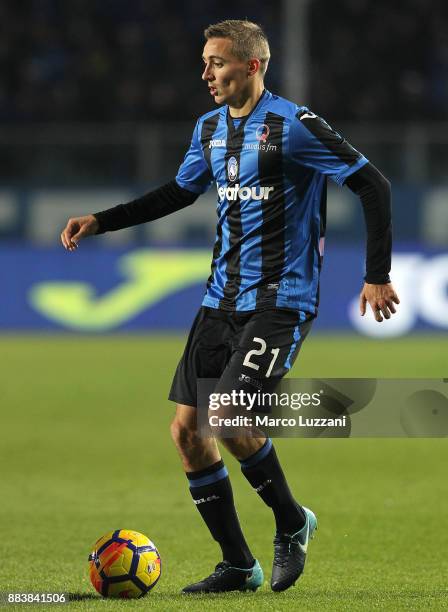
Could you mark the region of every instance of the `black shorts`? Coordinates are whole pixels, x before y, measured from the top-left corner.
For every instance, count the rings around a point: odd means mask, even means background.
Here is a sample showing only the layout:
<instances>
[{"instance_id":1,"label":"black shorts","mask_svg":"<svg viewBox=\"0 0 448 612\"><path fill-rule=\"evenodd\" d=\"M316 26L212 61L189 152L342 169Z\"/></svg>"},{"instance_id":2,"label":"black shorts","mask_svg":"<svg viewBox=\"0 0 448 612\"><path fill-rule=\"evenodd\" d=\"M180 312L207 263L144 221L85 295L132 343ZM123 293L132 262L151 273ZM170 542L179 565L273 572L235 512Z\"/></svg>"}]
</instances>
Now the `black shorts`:
<instances>
[{"instance_id":1,"label":"black shorts","mask_svg":"<svg viewBox=\"0 0 448 612\"><path fill-rule=\"evenodd\" d=\"M201 378L210 378L219 379L218 386L227 390L238 389L247 384L260 388L279 380L289 371L299 352L303 341L310 329L314 316L303 312L286 309L270 309L262 311L238 312L229 312L202 306L193 323L183 355L178 365L170 390L169 399L177 403L197 407L197 380Z\"/></svg>"}]
</instances>

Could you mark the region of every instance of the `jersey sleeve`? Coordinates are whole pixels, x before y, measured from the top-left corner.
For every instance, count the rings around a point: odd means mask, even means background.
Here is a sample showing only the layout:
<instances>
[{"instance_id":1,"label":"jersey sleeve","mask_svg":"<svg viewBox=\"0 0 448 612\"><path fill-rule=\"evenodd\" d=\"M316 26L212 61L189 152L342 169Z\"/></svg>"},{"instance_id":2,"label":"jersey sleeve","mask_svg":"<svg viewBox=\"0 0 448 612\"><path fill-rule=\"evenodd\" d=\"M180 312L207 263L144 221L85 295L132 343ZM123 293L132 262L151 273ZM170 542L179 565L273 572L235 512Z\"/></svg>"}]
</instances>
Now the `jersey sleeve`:
<instances>
[{"instance_id":1,"label":"jersey sleeve","mask_svg":"<svg viewBox=\"0 0 448 612\"><path fill-rule=\"evenodd\" d=\"M196 194L201 194L207 191L213 181L213 177L210 169L205 160L199 134L199 122L197 122L192 137L190 147L185 156L184 160L180 166L175 180L179 186Z\"/></svg>"},{"instance_id":2,"label":"jersey sleeve","mask_svg":"<svg viewBox=\"0 0 448 612\"><path fill-rule=\"evenodd\" d=\"M352 174L368 163L368 160L339 134L331 128L325 120L305 108L301 108L290 125L289 144L291 159L298 164L312 168L323 174L328 176L339 185L343 185L348 176Z\"/></svg>"}]
</instances>

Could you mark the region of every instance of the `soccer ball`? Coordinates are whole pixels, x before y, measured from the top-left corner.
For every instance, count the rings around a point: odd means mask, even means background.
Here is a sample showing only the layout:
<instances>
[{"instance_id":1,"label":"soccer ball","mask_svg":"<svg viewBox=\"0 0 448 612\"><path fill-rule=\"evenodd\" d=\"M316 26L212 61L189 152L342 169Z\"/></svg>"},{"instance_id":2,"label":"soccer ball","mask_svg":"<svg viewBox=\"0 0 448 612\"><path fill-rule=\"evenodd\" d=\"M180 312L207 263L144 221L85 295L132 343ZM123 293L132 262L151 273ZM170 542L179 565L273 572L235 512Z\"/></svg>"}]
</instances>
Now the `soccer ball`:
<instances>
[{"instance_id":1,"label":"soccer ball","mask_svg":"<svg viewBox=\"0 0 448 612\"><path fill-rule=\"evenodd\" d=\"M136 598L141 597L150 591L155 585L161 576L161 558L153 542L143 534L130 530L116 530L103 536L95 543L93 552L89 556L89 569L90 579L95 589L104 597L121 598Z\"/></svg>"}]
</instances>

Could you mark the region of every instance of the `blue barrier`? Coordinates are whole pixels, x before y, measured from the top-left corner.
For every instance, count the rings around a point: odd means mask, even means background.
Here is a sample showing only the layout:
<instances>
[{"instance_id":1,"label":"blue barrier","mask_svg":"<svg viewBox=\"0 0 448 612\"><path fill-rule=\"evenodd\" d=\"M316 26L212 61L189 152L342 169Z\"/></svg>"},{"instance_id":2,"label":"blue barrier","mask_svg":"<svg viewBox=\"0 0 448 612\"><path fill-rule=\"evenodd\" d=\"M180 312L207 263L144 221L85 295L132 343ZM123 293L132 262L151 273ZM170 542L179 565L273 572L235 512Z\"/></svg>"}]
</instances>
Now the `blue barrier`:
<instances>
[{"instance_id":1,"label":"blue barrier","mask_svg":"<svg viewBox=\"0 0 448 612\"><path fill-rule=\"evenodd\" d=\"M22 246L0 246L0 262L2 294L0 305L0 330L59 330L82 332L151 331L188 330L201 301L210 268L210 254L209 250L101 249L85 244L77 252L69 253L60 248L45 249ZM417 330L448 330L448 255L441 252L398 247L394 253L392 279L402 301L398 314L385 324L379 325L370 318L358 316L358 295L362 285L363 247L328 245L321 280L321 302L315 330L354 331L373 336L397 336Z\"/></svg>"}]
</instances>

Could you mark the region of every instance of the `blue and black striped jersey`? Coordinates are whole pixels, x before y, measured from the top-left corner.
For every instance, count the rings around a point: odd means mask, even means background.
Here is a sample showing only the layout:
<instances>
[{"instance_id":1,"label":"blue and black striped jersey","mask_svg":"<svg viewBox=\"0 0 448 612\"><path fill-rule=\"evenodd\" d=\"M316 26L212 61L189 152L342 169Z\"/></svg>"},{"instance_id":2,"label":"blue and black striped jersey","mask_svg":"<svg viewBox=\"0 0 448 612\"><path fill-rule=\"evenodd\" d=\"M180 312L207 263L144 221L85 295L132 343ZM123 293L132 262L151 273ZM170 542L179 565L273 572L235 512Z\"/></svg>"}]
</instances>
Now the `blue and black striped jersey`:
<instances>
[{"instance_id":1,"label":"blue and black striped jersey","mask_svg":"<svg viewBox=\"0 0 448 612\"><path fill-rule=\"evenodd\" d=\"M281 307L316 313L318 304L319 276L322 260L325 229L326 203L326 180L329 175L339 186L368 161L322 119L304 107L288 101L265 90L257 105L248 116L234 122L226 105L204 115L197 122L189 149L176 177L178 186L197 194L203 193L215 182L217 190L217 231L210 276L202 305L227 310L245 311Z\"/></svg>"}]
</instances>

